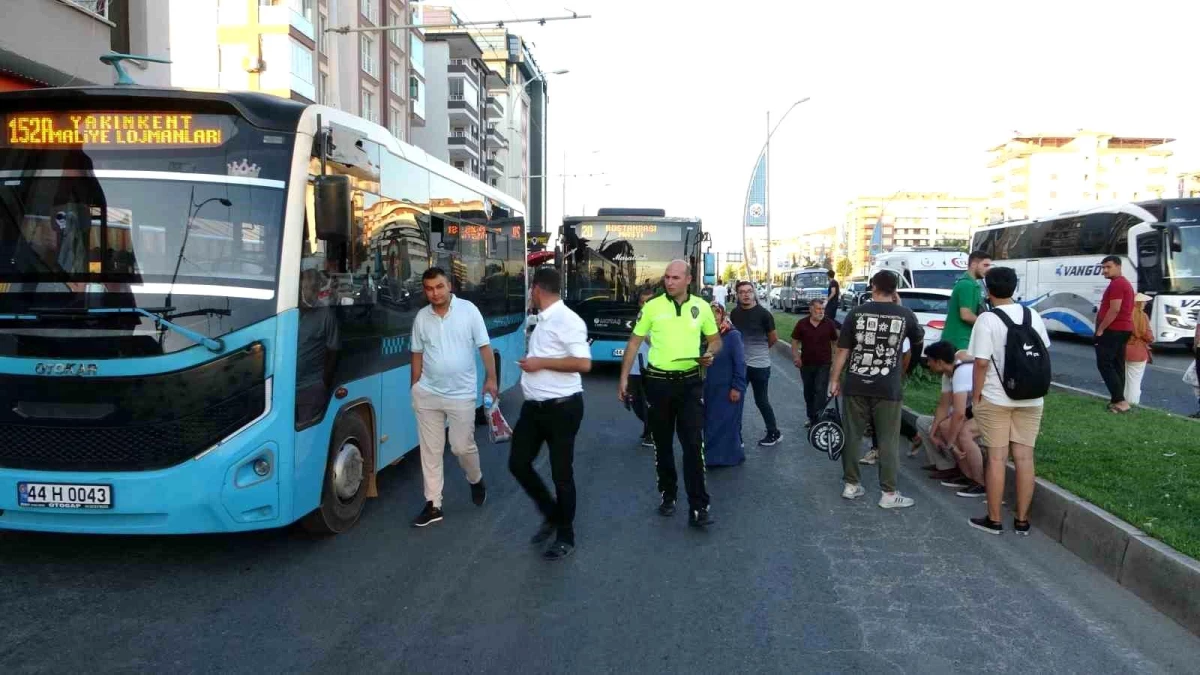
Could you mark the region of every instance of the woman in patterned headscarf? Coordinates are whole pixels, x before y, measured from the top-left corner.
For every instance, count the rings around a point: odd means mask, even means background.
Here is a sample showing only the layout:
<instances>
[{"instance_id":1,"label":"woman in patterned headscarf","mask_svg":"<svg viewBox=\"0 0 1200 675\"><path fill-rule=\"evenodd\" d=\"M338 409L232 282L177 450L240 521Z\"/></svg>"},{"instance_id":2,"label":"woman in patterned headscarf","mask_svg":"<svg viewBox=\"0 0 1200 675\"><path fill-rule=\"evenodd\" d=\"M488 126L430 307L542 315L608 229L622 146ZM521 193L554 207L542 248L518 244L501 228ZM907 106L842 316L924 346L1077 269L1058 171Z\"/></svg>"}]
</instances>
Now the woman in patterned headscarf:
<instances>
[{"instance_id":1,"label":"woman in patterned headscarf","mask_svg":"<svg viewBox=\"0 0 1200 675\"><path fill-rule=\"evenodd\" d=\"M712 308L721 336L723 347L716 355L713 364L706 369L704 383L704 398L706 414L705 425L704 455L706 466L735 466L745 461L740 423L743 412L745 390L747 385L744 346L740 332L732 326L723 305L713 302Z\"/></svg>"}]
</instances>

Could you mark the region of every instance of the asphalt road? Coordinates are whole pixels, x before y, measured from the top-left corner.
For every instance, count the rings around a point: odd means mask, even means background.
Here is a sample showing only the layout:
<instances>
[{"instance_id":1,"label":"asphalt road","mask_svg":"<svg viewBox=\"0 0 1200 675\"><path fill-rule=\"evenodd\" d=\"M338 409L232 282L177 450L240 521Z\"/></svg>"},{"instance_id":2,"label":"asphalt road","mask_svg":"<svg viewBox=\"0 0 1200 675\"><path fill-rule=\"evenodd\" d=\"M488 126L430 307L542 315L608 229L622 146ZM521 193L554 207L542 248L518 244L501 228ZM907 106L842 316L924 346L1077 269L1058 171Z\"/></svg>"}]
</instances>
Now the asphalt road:
<instances>
[{"instance_id":1,"label":"asphalt road","mask_svg":"<svg viewBox=\"0 0 1200 675\"><path fill-rule=\"evenodd\" d=\"M1142 384L1142 406L1158 408L1184 415L1190 415L1198 411L1197 400L1193 388L1182 381L1183 374L1194 357L1185 347L1161 346L1153 349L1154 362L1147 365ZM1051 339L1051 350L1054 382L1082 389L1108 397L1108 393L1096 367L1094 346L1092 340L1065 334L1052 334Z\"/></svg>"},{"instance_id":2,"label":"asphalt road","mask_svg":"<svg viewBox=\"0 0 1200 675\"><path fill-rule=\"evenodd\" d=\"M588 376L585 427L578 439L576 466L580 495L577 553L561 563L545 563L526 541L538 523L533 507L506 472L507 447L481 446L490 500L476 509L457 465L447 456L446 521L418 531L407 526L421 505L420 470L413 458L379 476L380 492L355 530L334 539L314 540L292 529L236 536L117 538L0 534L0 672L347 672L442 673L1045 672L1115 673L1196 672L1200 641L1036 531L1029 538L989 536L968 528L964 520L982 509L919 475L916 460L905 460L900 488L918 501L912 510L879 510L874 469L864 471L869 498L851 502L840 498L840 469L802 442L798 381L791 366L778 357L771 387L785 436L775 449L749 447L745 465L708 473L716 525L708 532L689 530L683 510L669 520L657 516L652 455L637 445L638 426L615 400L615 376L609 371ZM759 413L748 404L745 431L752 440L763 435ZM514 417L520 394L510 390L502 400Z\"/></svg>"}]
</instances>

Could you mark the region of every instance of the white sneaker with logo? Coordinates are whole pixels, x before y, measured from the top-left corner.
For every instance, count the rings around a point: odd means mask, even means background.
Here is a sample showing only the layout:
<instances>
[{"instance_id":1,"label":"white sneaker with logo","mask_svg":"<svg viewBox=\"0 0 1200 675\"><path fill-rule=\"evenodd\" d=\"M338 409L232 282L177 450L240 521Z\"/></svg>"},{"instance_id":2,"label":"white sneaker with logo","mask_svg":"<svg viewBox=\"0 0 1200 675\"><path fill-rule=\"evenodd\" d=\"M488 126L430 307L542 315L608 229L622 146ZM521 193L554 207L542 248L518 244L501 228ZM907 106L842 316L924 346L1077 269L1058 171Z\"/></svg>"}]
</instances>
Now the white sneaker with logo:
<instances>
[{"instance_id":1,"label":"white sneaker with logo","mask_svg":"<svg viewBox=\"0 0 1200 675\"><path fill-rule=\"evenodd\" d=\"M859 460L859 463L863 465L875 465L878 459L879 453L878 449L872 448L868 453Z\"/></svg>"},{"instance_id":2,"label":"white sneaker with logo","mask_svg":"<svg viewBox=\"0 0 1200 675\"><path fill-rule=\"evenodd\" d=\"M884 492L881 496L878 506L885 509L896 508L905 508L913 506L916 502L911 498L902 496L899 492L894 492L888 493Z\"/></svg>"},{"instance_id":3,"label":"white sneaker with logo","mask_svg":"<svg viewBox=\"0 0 1200 675\"><path fill-rule=\"evenodd\" d=\"M860 485L846 483L841 496L846 499L855 499L866 494L865 488Z\"/></svg>"}]
</instances>

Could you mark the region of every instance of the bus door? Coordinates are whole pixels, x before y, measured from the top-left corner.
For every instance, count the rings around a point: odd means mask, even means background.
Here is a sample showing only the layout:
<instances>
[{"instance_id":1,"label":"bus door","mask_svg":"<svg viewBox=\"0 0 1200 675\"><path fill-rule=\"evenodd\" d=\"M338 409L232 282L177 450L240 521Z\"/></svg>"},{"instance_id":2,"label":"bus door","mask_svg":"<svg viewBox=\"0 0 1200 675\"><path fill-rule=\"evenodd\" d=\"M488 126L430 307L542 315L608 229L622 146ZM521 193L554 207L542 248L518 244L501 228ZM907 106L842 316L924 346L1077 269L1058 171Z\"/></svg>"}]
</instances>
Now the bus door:
<instances>
[{"instance_id":1,"label":"bus door","mask_svg":"<svg viewBox=\"0 0 1200 675\"><path fill-rule=\"evenodd\" d=\"M1160 326L1167 326L1162 302L1157 302L1157 294L1163 290L1163 232L1144 223L1131 228L1128 236L1129 258L1136 270L1135 274L1136 278L1131 280L1138 292L1149 294L1153 298L1149 304L1149 314L1150 326L1156 337L1161 335ZM1125 275L1129 275L1129 270L1124 270Z\"/></svg>"}]
</instances>

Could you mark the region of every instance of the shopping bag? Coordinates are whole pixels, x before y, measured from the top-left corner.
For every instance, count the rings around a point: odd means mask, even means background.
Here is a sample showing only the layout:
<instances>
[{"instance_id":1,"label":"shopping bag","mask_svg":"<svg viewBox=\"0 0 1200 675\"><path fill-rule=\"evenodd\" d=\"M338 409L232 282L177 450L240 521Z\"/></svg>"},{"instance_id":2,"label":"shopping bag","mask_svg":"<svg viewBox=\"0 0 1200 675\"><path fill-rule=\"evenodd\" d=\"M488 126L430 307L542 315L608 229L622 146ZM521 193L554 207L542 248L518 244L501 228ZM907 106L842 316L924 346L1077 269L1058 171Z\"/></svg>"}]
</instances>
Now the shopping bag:
<instances>
[{"instance_id":1,"label":"shopping bag","mask_svg":"<svg viewBox=\"0 0 1200 675\"><path fill-rule=\"evenodd\" d=\"M499 405L499 401L494 401L491 406L487 410L487 415L490 439L492 443L501 443L510 441L512 436L512 429L502 414Z\"/></svg>"},{"instance_id":2,"label":"shopping bag","mask_svg":"<svg viewBox=\"0 0 1200 675\"><path fill-rule=\"evenodd\" d=\"M808 438L811 445L820 452L825 453L832 462L840 459L845 443L845 435L842 425L839 403L837 397L832 397L828 405L817 417L817 422L810 428Z\"/></svg>"}]
</instances>

